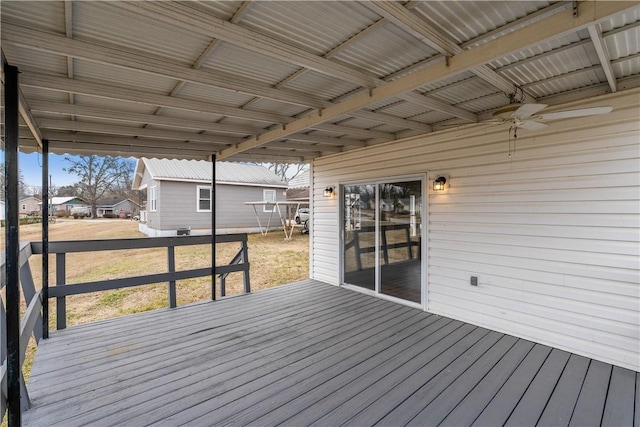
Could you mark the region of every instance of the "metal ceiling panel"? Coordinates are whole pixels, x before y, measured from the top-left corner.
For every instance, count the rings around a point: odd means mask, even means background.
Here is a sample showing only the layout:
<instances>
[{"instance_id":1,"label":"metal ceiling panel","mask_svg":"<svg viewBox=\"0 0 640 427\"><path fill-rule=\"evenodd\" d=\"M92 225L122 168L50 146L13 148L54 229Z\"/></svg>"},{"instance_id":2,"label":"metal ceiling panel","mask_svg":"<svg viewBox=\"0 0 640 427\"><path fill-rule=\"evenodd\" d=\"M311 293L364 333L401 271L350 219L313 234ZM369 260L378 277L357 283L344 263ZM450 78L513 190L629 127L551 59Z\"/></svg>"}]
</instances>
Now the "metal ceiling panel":
<instances>
[{"instance_id":1,"label":"metal ceiling panel","mask_svg":"<svg viewBox=\"0 0 640 427\"><path fill-rule=\"evenodd\" d=\"M225 116L206 113L164 107L158 115L163 116L183 119L194 120L211 123L215 123L220 120Z\"/></svg>"},{"instance_id":2,"label":"metal ceiling panel","mask_svg":"<svg viewBox=\"0 0 640 427\"><path fill-rule=\"evenodd\" d=\"M630 76L637 75L637 70L640 69L640 56L634 56L633 59L622 61L613 65L612 66L615 74L617 78L629 77Z\"/></svg>"},{"instance_id":3,"label":"metal ceiling panel","mask_svg":"<svg viewBox=\"0 0 640 427\"><path fill-rule=\"evenodd\" d=\"M620 32L604 38L605 44L611 60L615 60L620 58L624 58L636 54L640 52L640 24L623 32ZM640 23L640 19L636 22Z\"/></svg>"},{"instance_id":4,"label":"metal ceiling panel","mask_svg":"<svg viewBox=\"0 0 640 427\"><path fill-rule=\"evenodd\" d=\"M375 31L370 33L351 44L333 57L343 63L367 72L379 78L383 78L397 71L401 70L426 58L434 56L437 52L425 44L417 40L399 28L387 22Z\"/></svg>"},{"instance_id":5,"label":"metal ceiling panel","mask_svg":"<svg viewBox=\"0 0 640 427\"><path fill-rule=\"evenodd\" d=\"M428 95L435 98L453 105L457 105L474 97L481 97L495 93L499 90L480 78L476 77L471 77L450 85L429 92Z\"/></svg>"},{"instance_id":6,"label":"metal ceiling panel","mask_svg":"<svg viewBox=\"0 0 640 427\"><path fill-rule=\"evenodd\" d=\"M330 100L350 92L359 86L312 71L308 71L286 84L286 88L308 93L312 93L321 98Z\"/></svg>"},{"instance_id":7,"label":"metal ceiling panel","mask_svg":"<svg viewBox=\"0 0 640 427\"><path fill-rule=\"evenodd\" d=\"M37 100L57 102L66 103L69 101L69 96L67 93L56 91L44 90L36 88L26 87L22 87L21 89L24 95L27 100Z\"/></svg>"},{"instance_id":8,"label":"metal ceiling panel","mask_svg":"<svg viewBox=\"0 0 640 427\"><path fill-rule=\"evenodd\" d=\"M253 96L240 93L228 90L216 88L199 84L191 83L186 83L179 92L179 98L187 98L212 101L216 103L236 107L240 107L254 98Z\"/></svg>"},{"instance_id":9,"label":"metal ceiling panel","mask_svg":"<svg viewBox=\"0 0 640 427\"><path fill-rule=\"evenodd\" d=\"M148 73L125 68L76 59L74 62L74 75L80 79L92 81L97 80L104 83L128 86L140 90L146 90L167 95L177 83L177 80Z\"/></svg>"},{"instance_id":10,"label":"metal ceiling panel","mask_svg":"<svg viewBox=\"0 0 640 427\"><path fill-rule=\"evenodd\" d=\"M144 114L153 114L157 108L151 105L106 98L82 95L78 95L74 95L75 104L85 106L104 109L106 111L128 112ZM69 99L68 96L65 96L67 104Z\"/></svg>"},{"instance_id":11,"label":"metal ceiling panel","mask_svg":"<svg viewBox=\"0 0 640 427\"><path fill-rule=\"evenodd\" d=\"M146 53L166 57L168 60L190 66L207 47L211 40L207 37L191 31L156 20L149 16L132 13L123 13L119 2L87 1L75 1L73 10L74 20L73 36L80 39L98 41L102 44L110 44L120 46L139 51L142 56Z\"/></svg>"},{"instance_id":12,"label":"metal ceiling panel","mask_svg":"<svg viewBox=\"0 0 640 427\"><path fill-rule=\"evenodd\" d=\"M429 93L429 92L456 84L456 83L464 81L475 76L476 75L470 72L466 72L464 73L460 73L456 75L452 76L446 78L423 86L415 90L422 93Z\"/></svg>"},{"instance_id":13,"label":"metal ceiling panel","mask_svg":"<svg viewBox=\"0 0 640 427\"><path fill-rule=\"evenodd\" d=\"M246 1L242 0L233 1L229 0L221 1L211 1L208 0L204 1L190 1L189 6L206 14L217 17L217 18L229 21L242 5Z\"/></svg>"},{"instance_id":14,"label":"metal ceiling panel","mask_svg":"<svg viewBox=\"0 0 640 427\"><path fill-rule=\"evenodd\" d=\"M536 1L502 1L498 2L488 1L479 1L475 2L465 1L461 2L449 1L428 1L426 2L416 2L415 13L438 26L440 31L459 45L463 43L545 7L549 6L550 2Z\"/></svg>"},{"instance_id":15,"label":"metal ceiling panel","mask_svg":"<svg viewBox=\"0 0 640 427\"><path fill-rule=\"evenodd\" d=\"M2 1L0 4L0 13L2 20L6 20L28 26L62 34L65 32L65 13L64 2L60 1L47 1L39 2L38 7L34 7L33 3L28 1Z\"/></svg>"},{"instance_id":16,"label":"metal ceiling panel","mask_svg":"<svg viewBox=\"0 0 640 427\"><path fill-rule=\"evenodd\" d=\"M277 112L277 114L290 117L293 117L303 113L309 110L309 108L292 104L275 101L268 99L260 98L250 104L246 109L253 111L257 111L270 113Z\"/></svg>"},{"instance_id":17,"label":"metal ceiling panel","mask_svg":"<svg viewBox=\"0 0 640 427\"><path fill-rule=\"evenodd\" d=\"M242 25L265 35L303 49L308 52L318 55L324 55L332 49L366 28L378 19L377 15L357 2L295 1L276 1L272 2L254 1L242 21Z\"/></svg>"},{"instance_id":18,"label":"metal ceiling panel","mask_svg":"<svg viewBox=\"0 0 640 427\"><path fill-rule=\"evenodd\" d=\"M30 70L39 71L46 70L49 74L67 75L67 64L66 57L45 52L41 52L29 49L18 49L9 44L3 44L2 49L5 54L8 61L22 70Z\"/></svg>"},{"instance_id":19,"label":"metal ceiling panel","mask_svg":"<svg viewBox=\"0 0 640 427\"><path fill-rule=\"evenodd\" d=\"M279 61L268 56L256 53L246 49L223 42L219 42L209 55L203 64L202 69L207 70L212 72L221 71L248 78L270 85L275 85L283 79L296 71L300 67L281 61Z\"/></svg>"}]
</instances>

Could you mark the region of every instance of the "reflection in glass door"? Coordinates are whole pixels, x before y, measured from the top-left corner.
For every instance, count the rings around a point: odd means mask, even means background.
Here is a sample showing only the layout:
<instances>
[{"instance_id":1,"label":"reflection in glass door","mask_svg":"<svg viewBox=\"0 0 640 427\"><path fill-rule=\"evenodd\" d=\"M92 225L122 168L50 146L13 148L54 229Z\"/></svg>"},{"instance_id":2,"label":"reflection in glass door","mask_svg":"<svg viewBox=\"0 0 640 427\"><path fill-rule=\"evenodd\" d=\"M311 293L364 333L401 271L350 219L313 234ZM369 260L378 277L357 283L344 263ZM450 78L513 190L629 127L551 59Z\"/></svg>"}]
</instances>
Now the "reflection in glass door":
<instances>
[{"instance_id":1,"label":"reflection in glass door","mask_svg":"<svg viewBox=\"0 0 640 427\"><path fill-rule=\"evenodd\" d=\"M342 213L344 222L343 237L343 283L363 287L376 292L417 303L421 303L422 263L421 242L422 226L423 180L404 180L371 184L346 185L342 187Z\"/></svg>"},{"instance_id":2,"label":"reflection in glass door","mask_svg":"<svg viewBox=\"0 0 640 427\"><path fill-rule=\"evenodd\" d=\"M379 185L379 240L380 292L389 295L418 303L421 301L421 227L422 182L416 181L385 183Z\"/></svg>"},{"instance_id":3,"label":"reflection in glass door","mask_svg":"<svg viewBox=\"0 0 640 427\"><path fill-rule=\"evenodd\" d=\"M369 184L360 185L344 186L342 191L343 197L344 241L343 249L344 259L344 283L360 286L368 289L375 290L376 278L375 271L375 208L376 186Z\"/></svg>"}]
</instances>

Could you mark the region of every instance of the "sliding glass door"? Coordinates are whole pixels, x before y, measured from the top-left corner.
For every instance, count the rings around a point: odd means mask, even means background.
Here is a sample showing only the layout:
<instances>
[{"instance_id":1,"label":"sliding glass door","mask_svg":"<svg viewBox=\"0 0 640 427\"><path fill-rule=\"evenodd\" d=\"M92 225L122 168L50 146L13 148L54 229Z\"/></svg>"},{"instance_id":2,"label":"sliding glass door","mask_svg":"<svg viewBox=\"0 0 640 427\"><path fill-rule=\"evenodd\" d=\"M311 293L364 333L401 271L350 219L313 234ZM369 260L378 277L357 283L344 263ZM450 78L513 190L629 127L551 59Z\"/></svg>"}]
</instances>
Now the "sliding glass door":
<instances>
[{"instance_id":1,"label":"sliding glass door","mask_svg":"<svg viewBox=\"0 0 640 427\"><path fill-rule=\"evenodd\" d=\"M422 259L422 228L424 179L400 179L377 182L342 186L343 248L343 283L366 288L375 292L417 303L422 303L423 264Z\"/></svg>"}]
</instances>

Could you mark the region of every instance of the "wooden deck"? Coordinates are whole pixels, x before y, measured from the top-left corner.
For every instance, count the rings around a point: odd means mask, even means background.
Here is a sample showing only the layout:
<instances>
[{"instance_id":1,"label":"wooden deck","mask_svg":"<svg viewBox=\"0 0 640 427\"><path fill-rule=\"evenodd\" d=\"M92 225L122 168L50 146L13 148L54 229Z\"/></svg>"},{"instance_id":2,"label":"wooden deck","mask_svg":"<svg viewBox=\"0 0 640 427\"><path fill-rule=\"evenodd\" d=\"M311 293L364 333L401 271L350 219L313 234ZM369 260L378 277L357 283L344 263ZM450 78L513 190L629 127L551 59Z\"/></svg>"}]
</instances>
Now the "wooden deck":
<instances>
[{"instance_id":1,"label":"wooden deck","mask_svg":"<svg viewBox=\"0 0 640 427\"><path fill-rule=\"evenodd\" d=\"M640 422L640 379L638 373L352 291L310 280L248 295L99 322L54 333L39 348L28 387L34 404L23 416L26 426L125 425L311 425L504 425L594 425L629 426Z\"/></svg>"}]
</instances>

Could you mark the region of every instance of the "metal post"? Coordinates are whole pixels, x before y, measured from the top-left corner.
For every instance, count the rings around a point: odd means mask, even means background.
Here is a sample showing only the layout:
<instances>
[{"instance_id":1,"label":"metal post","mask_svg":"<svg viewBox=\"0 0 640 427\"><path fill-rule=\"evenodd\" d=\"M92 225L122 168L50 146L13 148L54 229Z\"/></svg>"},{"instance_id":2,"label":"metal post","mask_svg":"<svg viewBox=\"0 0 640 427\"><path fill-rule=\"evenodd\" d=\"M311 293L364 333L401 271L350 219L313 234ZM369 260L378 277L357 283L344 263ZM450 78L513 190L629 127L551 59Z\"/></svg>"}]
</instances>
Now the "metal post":
<instances>
[{"instance_id":1,"label":"metal post","mask_svg":"<svg viewBox=\"0 0 640 427\"><path fill-rule=\"evenodd\" d=\"M42 240L43 244L42 249L42 299L43 338L46 339L49 337L49 300L48 296L49 278L49 220L48 222L49 213L49 149L48 145L49 141L43 138L42 143L42 207L41 211L42 225Z\"/></svg>"},{"instance_id":2,"label":"metal post","mask_svg":"<svg viewBox=\"0 0 640 427\"><path fill-rule=\"evenodd\" d=\"M20 354L20 319L19 315L20 305L19 276L19 232L18 157L19 141L18 68L4 63L5 85L4 89L5 121L5 202L6 263L6 283L7 351L7 391L8 425L12 427L21 425L21 412L20 385L21 377Z\"/></svg>"},{"instance_id":3,"label":"metal post","mask_svg":"<svg viewBox=\"0 0 640 427\"><path fill-rule=\"evenodd\" d=\"M217 206L216 199L216 155L215 153L211 155L212 167L211 194L211 232L212 238L211 242L212 262L212 300L216 300L216 210Z\"/></svg>"}]
</instances>

